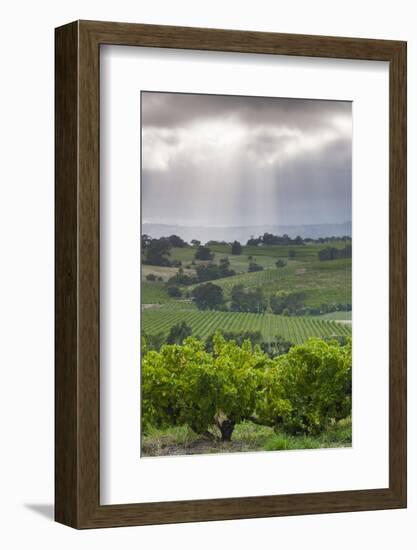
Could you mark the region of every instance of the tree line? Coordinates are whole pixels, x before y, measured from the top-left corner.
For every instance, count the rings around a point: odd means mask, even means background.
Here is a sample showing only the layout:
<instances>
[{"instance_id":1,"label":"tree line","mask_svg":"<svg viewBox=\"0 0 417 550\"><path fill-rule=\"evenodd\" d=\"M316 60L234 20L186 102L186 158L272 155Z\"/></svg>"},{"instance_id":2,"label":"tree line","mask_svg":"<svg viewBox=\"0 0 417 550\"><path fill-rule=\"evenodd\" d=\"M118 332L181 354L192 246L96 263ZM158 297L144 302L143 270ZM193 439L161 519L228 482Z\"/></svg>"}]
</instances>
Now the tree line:
<instances>
[{"instance_id":1,"label":"tree line","mask_svg":"<svg viewBox=\"0 0 417 550\"><path fill-rule=\"evenodd\" d=\"M350 303L324 304L318 307L305 306L306 293L302 292L296 292L278 291L270 296L269 298L264 295L262 288L258 287L251 289L245 288L243 284L232 286L231 292L230 301L226 301L223 290L220 286L210 282L196 286L192 291L191 296L199 310L214 310L238 312L263 313L269 308L272 313L287 316L317 315L339 311L351 311L352 307Z\"/></svg>"}]
</instances>

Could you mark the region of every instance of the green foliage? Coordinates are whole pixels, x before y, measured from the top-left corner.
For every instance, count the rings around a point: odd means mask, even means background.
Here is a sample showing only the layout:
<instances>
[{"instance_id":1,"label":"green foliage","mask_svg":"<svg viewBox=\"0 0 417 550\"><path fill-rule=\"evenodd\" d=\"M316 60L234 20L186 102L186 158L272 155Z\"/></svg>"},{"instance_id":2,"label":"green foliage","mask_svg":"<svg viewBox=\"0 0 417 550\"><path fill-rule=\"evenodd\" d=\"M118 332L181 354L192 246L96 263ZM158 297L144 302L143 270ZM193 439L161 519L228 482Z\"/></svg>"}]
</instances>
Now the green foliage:
<instances>
[{"instance_id":1,"label":"green foliage","mask_svg":"<svg viewBox=\"0 0 417 550\"><path fill-rule=\"evenodd\" d=\"M326 342L318 339L311 339L305 344L291 348L288 354L276 358L273 368L264 371L263 392L257 404L256 415L261 422L281 427L287 432L293 434L301 433L308 434L318 434L330 424L349 415L351 410L351 341L345 346L341 346L335 341Z\"/></svg>"},{"instance_id":2,"label":"green foliage","mask_svg":"<svg viewBox=\"0 0 417 550\"><path fill-rule=\"evenodd\" d=\"M172 285L167 287L167 291L169 296L175 298L180 298L182 295L181 289L176 286L175 286Z\"/></svg>"},{"instance_id":3,"label":"green foliage","mask_svg":"<svg viewBox=\"0 0 417 550\"><path fill-rule=\"evenodd\" d=\"M205 343L205 347L208 352L213 352L214 348L214 344L215 336L219 334L223 337L225 341L233 340L237 345L241 346L245 340L249 340L251 342L252 346L257 345L261 345L262 339L262 335L260 331L245 331L239 332L227 331L223 331L217 330L216 332L211 334L206 338Z\"/></svg>"},{"instance_id":4,"label":"green foliage","mask_svg":"<svg viewBox=\"0 0 417 550\"><path fill-rule=\"evenodd\" d=\"M343 248L327 247L323 249L318 252L318 257L320 261L325 261L339 259L352 258L352 247L350 243Z\"/></svg>"},{"instance_id":5,"label":"green foliage","mask_svg":"<svg viewBox=\"0 0 417 550\"><path fill-rule=\"evenodd\" d=\"M299 309L303 307L304 293L300 292L293 292L279 291L274 295L270 297L270 305L271 309L274 314L296 314Z\"/></svg>"},{"instance_id":6,"label":"green foliage","mask_svg":"<svg viewBox=\"0 0 417 550\"><path fill-rule=\"evenodd\" d=\"M261 348L263 352L268 354L268 356L273 358L277 356L286 354L290 349L293 345L293 343L287 340L278 334L275 338L260 343Z\"/></svg>"},{"instance_id":7,"label":"green foliage","mask_svg":"<svg viewBox=\"0 0 417 550\"><path fill-rule=\"evenodd\" d=\"M146 332L153 334L163 331L167 334L171 326L183 320L192 327L194 335L204 339L217 330L238 333L242 331L248 331L252 332L261 331L263 342L272 342L278 335L294 344L300 344L312 337L324 338L339 335L351 337L351 325L308 317L288 317L267 313L253 313L218 311L196 311L195 306L192 302L182 302L180 308L174 306L175 302L168 303L164 307L145 309L142 314L143 327Z\"/></svg>"},{"instance_id":8,"label":"green foliage","mask_svg":"<svg viewBox=\"0 0 417 550\"><path fill-rule=\"evenodd\" d=\"M235 240L232 244L231 250L231 254L234 255L240 255L242 252L242 248L241 244L237 241Z\"/></svg>"},{"instance_id":9,"label":"green foliage","mask_svg":"<svg viewBox=\"0 0 417 550\"><path fill-rule=\"evenodd\" d=\"M248 271L250 273L254 272L263 271L263 266L253 261L249 262Z\"/></svg>"},{"instance_id":10,"label":"green foliage","mask_svg":"<svg viewBox=\"0 0 417 550\"><path fill-rule=\"evenodd\" d=\"M143 263L150 264L158 266L167 266L172 265L168 257L170 253L171 246L169 240L166 238L155 239L145 240L142 237L142 247Z\"/></svg>"},{"instance_id":11,"label":"green foliage","mask_svg":"<svg viewBox=\"0 0 417 550\"><path fill-rule=\"evenodd\" d=\"M172 235L168 237L168 241L170 245L170 247L184 248L188 246L186 242L183 239L176 235Z\"/></svg>"},{"instance_id":12,"label":"green foliage","mask_svg":"<svg viewBox=\"0 0 417 550\"><path fill-rule=\"evenodd\" d=\"M210 250L208 247L200 245L197 249L194 256L196 260L207 260L211 261L214 257L214 255Z\"/></svg>"},{"instance_id":13,"label":"green foliage","mask_svg":"<svg viewBox=\"0 0 417 550\"><path fill-rule=\"evenodd\" d=\"M223 297L223 292L222 288L212 283L209 282L198 286L193 289L192 295L198 308L203 310L208 309L215 309L222 305L224 300Z\"/></svg>"},{"instance_id":14,"label":"green foliage","mask_svg":"<svg viewBox=\"0 0 417 550\"><path fill-rule=\"evenodd\" d=\"M154 334L149 334L142 331L142 341L141 354L142 356L148 352L153 350L155 351L159 351L162 345L166 343L166 336L163 332L159 332Z\"/></svg>"},{"instance_id":15,"label":"green foliage","mask_svg":"<svg viewBox=\"0 0 417 550\"><path fill-rule=\"evenodd\" d=\"M173 326L172 326L170 331L166 340L167 344L182 344L184 340L192 334L192 330L190 326L184 321Z\"/></svg>"},{"instance_id":16,"label":"green foliage","mask_svg":"<svg viewBox=\"0 0 417 550\"><path fill-rule=\"evenodd\" d=\"M280 258L275 262L276 267L279 268L285 267L287 265L285 260L284 260Z\"/></svg>"},{"instance_id":17,"label":"green foliage","mask_svg":"<svg viewBox=\"0 0 417 550\"><path fill-rule=\"evenodd\" d=\"M291 434L316 435L351 413L351 343L341 347L338 343L312 339L303 345L291 348L288 354L272 359L246 339L240 347L235 341L227 341L219 333L213 337L213 353L206 352L203 341L188 337L182 345L164 345L159 352L149 350L145 339L143 343L144 356L142 362L142 409L145 432L151 426L161 427L185 424L197 433L204 434L215 425L219 428L223 440L230 440L235 425L245 420L251 420L259 424L275 427Z\"/></svg>"},{"instance_id":18,"label":"green foliage","mask_svg":"<svg viewBox=\"0 0 417 550\"><path fill-rule=\"evenodd\" d=\"M218 334L214 340L214 351L211 355L204 350L204 343L194 338L188 338L182 346L162 346L160 353L149 351L142 359L142 407L145 430L148 424L160 427L166 425L188 424L196 433L205 433L210 426L217 425L221 431L223 439L230 439L234 426L254 410L255 404L258 375L257 367L269 359L259 350L253 350L250 342L246 342L240 347L234 342L227 342Z\"/></svg>"},{"instance_id":19,"label":"green foliage","mask_svg":"<svg viewBox=\"0 0 417 550\"><path fill-rule=\"evenodd\" d=\"M183 268L181 267L180 266L177 273L173 276L168 279L168 284L175 285L181 285L188 286L196 283L197 279L196 278L185 273Z\"/></svg>"},{"instance_id":20,"label":"green foliage","mask_svg":"<svg viewBox=\"0 0 417 550\"><path fill-rule=\"evenodd\" d=\"M257 288L250 290L245 290L243 285L238 285L233 288L231 294L231 302L230 307L231 311L260 313L265 311L267 307L267 301L264 296L261 288Z\"/></svg>"},{"instance_id":21,"label":"green foliage","mask_svg":"<svg viewBox=\"0 0 417 550\"><path fill-rule=\"evenodd\" d=\"M220 259L219 265L212 263L207 264L209 265L200 265L196 267L197 278L199 282L204 282L232 276L236 275L235 271L230 269L230 260L226 257Z\"/></svg>"}]
</instances>

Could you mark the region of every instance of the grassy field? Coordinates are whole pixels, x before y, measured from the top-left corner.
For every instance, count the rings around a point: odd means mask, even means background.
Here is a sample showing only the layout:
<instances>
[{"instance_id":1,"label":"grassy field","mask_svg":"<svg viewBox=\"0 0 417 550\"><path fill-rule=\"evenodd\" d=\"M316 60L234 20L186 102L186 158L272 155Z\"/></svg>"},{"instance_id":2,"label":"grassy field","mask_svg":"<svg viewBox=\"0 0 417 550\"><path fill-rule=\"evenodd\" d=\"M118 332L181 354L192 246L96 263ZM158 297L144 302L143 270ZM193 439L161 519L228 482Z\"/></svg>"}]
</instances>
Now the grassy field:
<instances>
[{"instance_id":1,"label":"grassy field","mask_svg":"<svg viewBox=\"0 0 417 550\"><path fill-rule=\"evenodd\" d=\"M292 246L276 245L259 247L257 246L243 246L241 255L231 255L231 246L227 245L214 245L210 246L210 250L214 253L214 262L218 262L220 258L227 257L231 264L231 268L238 272L243 272L247 271L249 261L255 261L266 269L273 268L278 258L286 260L291 264L308 262L317 260L317 254L325 245L310 244L303 246ZM173 248L170 254L170 260L182 261L183 267L192 266L193 259L198 266L199 261L194 259L195 248L191 247ZM331 245L340 248L344 247L345 243L337 241ZM291 260L288 259L289 250L295 251L295 258Z\"/></svg>"},{"instance_id":2,"label":"grassy field","mask_svg":"<svg viewBox=\"0 0 417 550\"><path fill-rule=\"evenodd\" d=\"M148 265L142 265L142 280L146 282L146 275L152 274L157 277L161 277L165 283L170 277L175 276L179 268L173 267L167 267ZM195 275L195 269L184 269L184 272L189 275Z\"/></svg>"},{"instance_id":3,"label":"grassy field","mask_svg":"<svg viewBox=\"0 0 417 550\"><path fill-rule=\"evenodd\" d=\"M352 443L352 433L351 418L341 421L318 436L292 436L282 432L276 432L271 428L264 426L259 426L247 421L241 423L236 426L231 442L212 441L197 435L187 426L174 427L163 430L154 429L142 438L142 456L205 454L259 451L274 451L342 447L350 447Z\"/></svg>"},{"instance_id":4,"label":"grassy field","mask_svg":"<svg viewBox=\"0 0 417 550\"><path fill-rule=\"evenodd\" d=\"M278 335L295 344L302 343L311 337L336 336L351 336L351 326L314 317L288 317L271 314L239 313L233 312L206 311L172 309L164 308L156 308L144 309L142 317L142 329L149 334L156 334L160 332L167 334L172 326L178 322L185 321L192 329L193 335L205 338L214 333L217 329L234 332L245 331L260 331L265 341L271 341Z\"/></svg>"}]
</instances>

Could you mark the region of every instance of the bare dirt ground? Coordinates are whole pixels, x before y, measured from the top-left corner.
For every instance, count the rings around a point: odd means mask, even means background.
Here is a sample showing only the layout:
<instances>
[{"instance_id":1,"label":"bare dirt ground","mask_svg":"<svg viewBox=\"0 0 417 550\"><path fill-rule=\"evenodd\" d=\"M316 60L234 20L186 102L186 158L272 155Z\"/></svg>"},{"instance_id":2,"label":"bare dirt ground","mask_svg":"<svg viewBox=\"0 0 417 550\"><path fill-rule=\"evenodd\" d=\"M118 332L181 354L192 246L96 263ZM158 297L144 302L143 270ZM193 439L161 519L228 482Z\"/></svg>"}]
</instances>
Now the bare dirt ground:
<instances>
[{"instance_id":1,"label":"bare dirt ground","mask_svg":"<svg viewBox=\"0 0 417 550\"><path fill-rule=\"evenodd\" d=\"M156 446L143 444L142 451L142 457L163 456L176 456L202 454L225 453L229 453L249 451L254 450L248 444L241 442L230 442L212 441L205 439L200 439L181 445L168 443Z\"/></svg>"}]
</instances>

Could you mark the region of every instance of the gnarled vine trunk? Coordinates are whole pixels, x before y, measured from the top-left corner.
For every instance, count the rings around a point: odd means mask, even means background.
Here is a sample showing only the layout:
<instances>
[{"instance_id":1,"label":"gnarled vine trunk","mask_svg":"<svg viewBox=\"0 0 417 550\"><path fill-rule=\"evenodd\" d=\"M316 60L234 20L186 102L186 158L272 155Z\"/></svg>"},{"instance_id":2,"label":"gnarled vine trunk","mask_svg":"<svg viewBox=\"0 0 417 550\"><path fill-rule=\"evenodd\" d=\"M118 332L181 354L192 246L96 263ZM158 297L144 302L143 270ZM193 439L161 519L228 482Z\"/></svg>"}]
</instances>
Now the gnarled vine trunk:
<instances>
[{"instance_id":1,"label":"gnarled vine trunk","mask_svg":"<svg viewBox=\"0 0 417 550\"><path fill-rule=\"evenodd\" d=\"M223 442L227 441L231 441L232 434L235 426L235 422L227 418L223 413L218 413L215 418L215 422L221 433L221 438Z\"/></svg>"}]
</instances>

